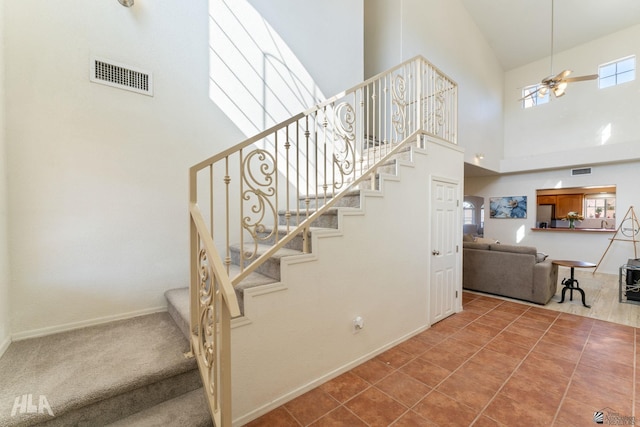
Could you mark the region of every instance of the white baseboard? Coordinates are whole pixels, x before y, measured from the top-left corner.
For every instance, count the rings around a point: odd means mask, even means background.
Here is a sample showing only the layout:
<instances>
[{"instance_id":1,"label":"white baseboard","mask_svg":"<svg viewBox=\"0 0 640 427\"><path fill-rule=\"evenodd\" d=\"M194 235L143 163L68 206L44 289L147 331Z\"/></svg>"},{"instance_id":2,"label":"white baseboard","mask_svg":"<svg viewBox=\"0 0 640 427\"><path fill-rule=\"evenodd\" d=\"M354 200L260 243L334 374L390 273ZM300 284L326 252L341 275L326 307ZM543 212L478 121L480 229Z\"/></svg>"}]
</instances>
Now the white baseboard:
<instances>
[{"instance_id":1,"label":"white baseboard","mask_svg":"<svg viewBox=\"0 0 640 427\"><path fill-rule=\"evenodd\" d=\"M0 343L0 358L1 358L8 348L12 341L11 336L8 336L4 341Z\"/></svg>"},{"instance_id":2,"label":"white baseboard","mask_svg":"<svg viewBox=\"0 0 640 427\"><path fill-rule=\"evenodd\" d=\"M122 320L159 312L167 311L167 306L162 306L125 313L97 318L76 322L69 323L38 329L20 332L12 335L11 340L16 341L44 336L53 334L82 328L90 326L94 326L119 320Z\"/></svg>"}]
</instances>

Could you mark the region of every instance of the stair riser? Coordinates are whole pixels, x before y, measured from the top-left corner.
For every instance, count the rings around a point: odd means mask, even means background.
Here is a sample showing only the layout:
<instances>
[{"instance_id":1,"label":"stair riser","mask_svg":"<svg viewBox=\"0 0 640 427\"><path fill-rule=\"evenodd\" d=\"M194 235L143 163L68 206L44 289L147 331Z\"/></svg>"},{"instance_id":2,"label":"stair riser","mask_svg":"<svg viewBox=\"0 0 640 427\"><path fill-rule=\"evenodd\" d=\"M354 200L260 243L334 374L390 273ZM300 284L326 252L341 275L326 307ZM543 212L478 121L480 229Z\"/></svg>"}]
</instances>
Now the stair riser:
<instances>
[{"instance_id":1,"label":"stair riser","mask_svg":"<svg viewBox=\"0 0 640 427\"><path fill-rule=\"evenodd\" d=\"M303 250L303 237L301 233L300 233L293 238L293 239L286 243L284 247L290 249L301 251ZM268 230L262 233L258 233L258 236L263 244L272 245L276 244L275 235L267 239L266 238L271 232L271 230ZM286 226L282 225L278 229L278 242L288 235L287 234ZM309 240L309 246L310 244L310 238Z\"/></svg>"},{"instance_id":2,"label":"stair riser","mask_svg":"<svg viewBox=\"0 0 640 427\"><path fill-rule=\"evenodd\" d=\"M370 149L371 151L367 150L363 152L363 160L362 164L365 169L371 164L373 164L381 157L388 154L388 152L393 148L387 147L375 148ZM396 159L411 160L413 154L412 152L414 147L411 145L407 145L395 153L390 161L394 161ZM358 167L360 167L360 163L358 163Z\"/></svg>"},{"instance_id":3,"label":"stair riser","mask_svg":"<svg viewBox=\"0 0 640 427\"><path fill-rule=\"evenodd\" d=\"M337 216L335 212L331 212L323 215L315 221L311 223L311 227L329 228L338 229L338 220ZM289 223L291 226L295 226L305 220L306 216L301 213L299 217L293 217L289 218ZM279 213L279 225L286 225L286 218L284 213Z\"/></svg>"},{"instance_id":4,"label":"stair riser","mask_svg":"<svg viewBox=\"0 0 640 427\"><path fill-rule=\"evenodd\" d=\"M100 400L93 404L70 411L38 425L50 427L82 426L91 427L110 423L178 396L201 387L202 387L199 371L195 369L169 378L163 378L156 382L104 400ZM33 425L28 423L23 425Z\"/></svg>"},{"instance_id":5,"label":"stair riser","mask_svg":"<svg viewBox=\"0 0 640 427\"><path fill-rule=\"evenodd\" d=\"M344 196L333 205L335 207L351 207L360 208L360 196L359 192L356 194L348 194ZM309 209L315 209L324 206L327 202L331 201L331 196L328 195L325 202L325 196L320 196L309 199ZM307 205L306 201L304 199L300 199L299 204L301 210L306 211Z\"/></svg>"},{"instance_id":6,"label":"stair riser","mask_svg":"<svg viewBox=\"0 0 640 427\"><path fill-rule=\"evenodd\" d=\"M168 312L178 327L185 337L189 340L191 339L189 329L190 327L188 318L183 318L179 311L177 307L170 302L168 304Z\"/></svg>"},{"instance_id":7,"label":"stair riser","mask_svg":"<svg viewBox=\"0 0 640 427\"><path fill-rule=\"evenodd\" d=\"M360 182L357 187L361 190L378 190L380 187L380 180L378 175L376 175L375 179L375 183L374 181L373 185L371 179Z\"/></svg>"},{"instance_id":8,"label":"stair riser","mask_svg":"<svg viewBox=\"0 0 640 427\"><path fill-rule=\"evenodd\" d=\"M274 279L274 280L279 281L280 279L280 259L278 258L271 257L255 270L258 273ZM240 251L239 247L231 247L231 262L236 265L240 265ZM245 250L251 250L253 246L249 245L246 245ZM245 260L245 267L252 263L249 261Z\"/></svg>"}]
</instances>

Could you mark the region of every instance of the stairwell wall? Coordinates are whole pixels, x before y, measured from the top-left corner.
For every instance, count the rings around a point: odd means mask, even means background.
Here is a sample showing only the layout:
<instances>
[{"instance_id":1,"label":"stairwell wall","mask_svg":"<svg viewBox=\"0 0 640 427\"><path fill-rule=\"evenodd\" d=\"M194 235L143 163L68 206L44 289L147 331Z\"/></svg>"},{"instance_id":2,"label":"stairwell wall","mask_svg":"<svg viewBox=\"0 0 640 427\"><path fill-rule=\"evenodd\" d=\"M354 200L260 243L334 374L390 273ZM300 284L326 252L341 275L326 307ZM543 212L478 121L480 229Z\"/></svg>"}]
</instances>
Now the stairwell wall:
<instances>
[{"instance_id":1,"label":"stairwell wall","mask_svg":"<svg viewBox=\"0 0 640 427\"><path fill-rule=\"evenodd\" d=\"M451 78L458 84L458 144L465 149L465 161L489 169L498 170L503 153L503 71L490 46L460 1L408 0L395 1L381 0L366 0L365 5L365 76L370 77L394 65L417 55L422 55ZM484 153L484 160L476 159L475 153Z\"/></svg>"},{"instance_id":2,"label":"stairwell wall","mask_svg":"<svg viewBox=\"0 0 640 427\"><path fill-rule=\"evenodd\" d=\"M10 342L11 337L10 320L10 296L9 292L10 284L9 259L7 238L8 226L7 172L5 134L6 134L5 115L5 79L4 42L5 38L4 23L4 1L0 1L0 357L4 353Z\"/></svg>"},{"instance_id":3,"label":"stairwell wall","mask_svg":"<svg viewBox=\"0 0 640 427\"><path fill-rule=\"evenodd\" d=\"M427 146L427 154L415 153L413 166L400 166L398 178L384 180L380 193L362 197L362 211L352 210L341 215L340 229L315 234L312 242L313 254L283 259L282 284L262 286L245 291L245 322L232 329L234 424L241 425L359 364L430 326L430 244L430 180L435 177L460 182L458 198L462 200L463 153L457 146L433 143ZM461 256L460 252L454 278L461 299ZM357 315L364 319L364 328L354 334L353 321ZM461 247L461 226L450 231ZM458 298L455 310L461 310L462 306Z\"/></svg>"},{"instance_id":4,"label":"stairwell wall","mask_svg":"<svg viewBox=\"0 0 640 427\"><path fill-rule=\"evenodd\" d=\"M13 337L18 339L165 309L164 290L187 285L188 279L188 167L247 138L210 97L208 2L137 0L132 8L122 7L116 0L51 2L33 0L5 3L6 126L7 170L9 177L9 198L5 205L0 197L0 207L8 208L10 221L8 238L11 257L11 305L0 301L0 327L6 327L4 313L9 306ZM89 63L92 55L152 72L154 81L153 98L89 82ZM318 6L312 21L332 34L331 45L322 39L289 35L309 50L326 57L339 39L354 58L362 58L362 25L333 27L330 12ZM331 69L328 86L344 88L362 79L361 59L355 62L313 64L312 75L324 75L324 70ZM354 22L362 22L362 10L348 7ZM0 291L5 292L4 272L0 269ZM280 1L278 7L285 8L291 2ZM298 16L302 22L310 20L308 15Z\"/></svg>"}]
</instances>

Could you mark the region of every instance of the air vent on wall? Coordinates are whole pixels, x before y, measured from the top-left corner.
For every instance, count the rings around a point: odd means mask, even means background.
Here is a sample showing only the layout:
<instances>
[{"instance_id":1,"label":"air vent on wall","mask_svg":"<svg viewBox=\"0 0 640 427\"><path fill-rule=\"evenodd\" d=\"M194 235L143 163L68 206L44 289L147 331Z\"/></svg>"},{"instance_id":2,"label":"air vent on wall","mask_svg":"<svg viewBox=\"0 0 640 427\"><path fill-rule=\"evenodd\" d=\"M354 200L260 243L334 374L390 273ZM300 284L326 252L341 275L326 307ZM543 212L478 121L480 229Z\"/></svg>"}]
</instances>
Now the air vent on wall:
<instances>
[{"instance_id":1,"label":"air vent on wall","mask_svg":"<svg viewBox=\"0 0 640 427\"><path fill-rule=\"evenodd\" d=\"M96 58L91 58L90 81L146 95L153 96L152 74L148 72L127 65L119 64L113 61Z\"/></svg>"},{"instance_id":2,"label":"air vent on wall","mask_svg":"<svg viewBox=\"0 0 640 427\"><path fill-rule=\"evenodd\" d=\"M591 167L586 167L584 168L579 168L573 169L571 170L571 174L572 176L581 175L588 175L592 173L592 171Z\"/></svg>"}]
</instances>

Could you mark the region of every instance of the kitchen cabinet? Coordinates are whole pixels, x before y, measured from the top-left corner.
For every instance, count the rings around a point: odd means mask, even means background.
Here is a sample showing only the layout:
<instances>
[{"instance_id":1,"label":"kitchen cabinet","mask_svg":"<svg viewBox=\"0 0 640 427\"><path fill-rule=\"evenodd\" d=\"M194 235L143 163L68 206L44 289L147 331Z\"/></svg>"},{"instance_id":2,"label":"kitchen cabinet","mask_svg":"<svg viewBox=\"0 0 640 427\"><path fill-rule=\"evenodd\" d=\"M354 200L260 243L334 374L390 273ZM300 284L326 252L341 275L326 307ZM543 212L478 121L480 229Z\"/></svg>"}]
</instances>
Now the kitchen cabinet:
<instances>
[{"instance_id":1,"label":"kitchen cabinet","mask_svg":"<svg viewBox=\"0 0 640 427\"><path fill-rule=\"evenodd\" d=\"M557 196L555 195L541 195L537 196L537 204L540 205L555 205L557 202Z\"/></svg>"},{"instance_id":2,"label":"kitchen cabinet","mask_svg":"<svg viewBox=\"0 0 640 427\"><path fill-rule=\"evenodd\" d=\"M556 219L565 218L569 212L576 212L581 215L583 215L583 194L564 194L555 196L556 198L556 202L555 215Z\"/></svg>"}]
</instances>

